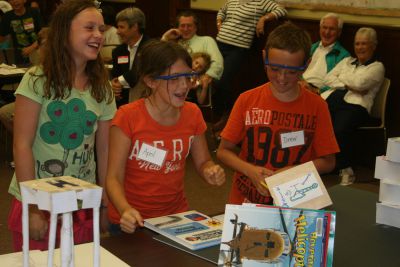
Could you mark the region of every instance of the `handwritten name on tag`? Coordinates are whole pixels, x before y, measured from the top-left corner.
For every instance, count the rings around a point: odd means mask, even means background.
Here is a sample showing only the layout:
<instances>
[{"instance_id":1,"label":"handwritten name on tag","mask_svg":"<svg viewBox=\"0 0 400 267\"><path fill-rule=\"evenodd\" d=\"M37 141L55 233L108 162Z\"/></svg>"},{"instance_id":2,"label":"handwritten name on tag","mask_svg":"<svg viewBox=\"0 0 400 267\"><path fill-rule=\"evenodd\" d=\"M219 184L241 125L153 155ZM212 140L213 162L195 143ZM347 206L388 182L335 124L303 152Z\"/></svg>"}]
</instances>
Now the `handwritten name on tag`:
<instances>
[{"instance_id":1,"label":"handwritten name on tag","mask_svg":"<svg viewBox=\"0 0 400 267\"><path fill-rule=\"evenodd\" d=\"M281 147L284 148L296 146L303 145L305 144L304 137L304 131L303 130L299 131L286 133L284 133L280 135L281 139Z\"/></svg>"},{"instance_id":2,"label":"handwritten name on tag","mask_svg":"<svg viewBox=\"0 0 400 267\"><path fill-rule=\"evenodd\" d=\"M143 143L139 152L138 157L140 159L151 163L156 165L160 167L162 166L166 156L167 152L168 151Z\"/></svg>"},{"instance_id":3,"label":"handwritten name on tag","mask_svg":"<svg viewBox=\"0 0 400 267\"><path fill-rule=\"evenodd\" d=\"M128 56L119 56L117 60L118 64L127 64L129 61Z\"/></svg>"}]
</instances>

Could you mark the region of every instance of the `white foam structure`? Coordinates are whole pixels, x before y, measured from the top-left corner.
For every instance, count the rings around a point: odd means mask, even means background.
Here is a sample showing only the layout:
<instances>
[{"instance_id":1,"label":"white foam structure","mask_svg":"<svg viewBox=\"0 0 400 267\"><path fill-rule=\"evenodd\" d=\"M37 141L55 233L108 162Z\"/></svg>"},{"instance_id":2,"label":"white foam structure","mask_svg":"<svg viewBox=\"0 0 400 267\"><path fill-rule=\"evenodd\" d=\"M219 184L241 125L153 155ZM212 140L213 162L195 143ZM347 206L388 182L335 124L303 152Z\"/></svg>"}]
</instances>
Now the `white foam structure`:
<instances>
[{"instance_id":1,"label":"white foam structure","mask_svg":"<svg viewBox=\"0 0 400 267\"><path fill-rule=\"evenodd\" d=\"M386 152L386 156L379 156L376 158L375 171L374 177L380 180L379 201L376 205L376 223L388 225L395 227L400 228L400 137L394 137L388 139Z\"/></svg>"},{"instance_id":2,"label":"white foam structure","mask_svg":"<svg viewBox=\"0 0 400 267\"><path fill-rule=\"evenodd\" d=\"M386 158L391 161L394 162L400 163L400 137L394 137L388 139L387 147Z\"/></svg>"},{"instance_id":3,"label":"white foam structure","mask_svg":"<svg viewBox=\"0 0 400 267\"><path fill-rule=\"evenodd\" d=\"M93 267L100 267L100 243L99 220L99 211L101 202L102 188L94 184L69 176L57 177L26 181L20 183L23 208L22 216L23 236L23 267L29 267L29 204L36 204L40 210L46 210L50 212L50 225L48 249L47 266L52 267L53 263L55 245L57 222L57 218L60 214L62 218L60 249L61 249L60 257L61 267L74 267L74 243L72 223L72 212L81 209L93 208ZM82 203L78 206L78 201Z\"/></svg>"}]
</instances>

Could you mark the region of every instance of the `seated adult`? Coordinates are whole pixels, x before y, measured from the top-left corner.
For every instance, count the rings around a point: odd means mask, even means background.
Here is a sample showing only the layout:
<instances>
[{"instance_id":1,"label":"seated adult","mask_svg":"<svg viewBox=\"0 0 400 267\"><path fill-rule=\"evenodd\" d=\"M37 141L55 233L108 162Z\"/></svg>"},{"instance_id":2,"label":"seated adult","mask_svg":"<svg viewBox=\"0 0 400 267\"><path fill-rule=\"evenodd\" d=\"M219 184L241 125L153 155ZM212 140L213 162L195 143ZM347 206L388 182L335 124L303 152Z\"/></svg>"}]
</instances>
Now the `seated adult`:
<instances>
[{"instance_id":1,"label":"seated adult","mask_svg":"<svg viewBox=\"0 0 400 267\"><path fill-rule=\"evenodd\" d=\"M177 15L177 27L169 30L162 35L162 40L167 41L176 41L186 49L190 54L200 52L209 54L211 58L211 64L208 70L200 77L203 87L207 87L211 83L213 79L219 80L223 72L223 58L214 39L209 36L198 36L197 33L199 22L198 18L194 12L190 11L184 11Z\"/></svg>"},{"instance_id":2,"label":"seated adult","mask_svg":"<svg viewBox=\"0 0 400 267\"><path fill-rule=\"evenodd\" d=\"M329 13L321 18L319 32L321 40L313 44L311 48L311 61L303 75L304 80L309 84L311 90L315 90L322 87L326 76L342 59L350 56L350 53L342 46L338 40L342 31L343 21L336 13Z\"/></svg>"},{"instance_id":3,"label":"seated adult","mask_svg":"<svg viewBox=\"0 0 400 267\"><path fill-rule=\"evenodd\" d=\"M337 156L337 167L340 171L341 181L341 185L348 185L354 182L355 178L353 169L351 167L350 151L351 147L351 136L358 127L364 124L369 120L369 116L373 103L375 97L384 79L384 74L385 70L383 64L375 59L374 52L377 45L377 38L376 31L371 28L360 28L356 33L354 43L354 50L357 58L349 57L341 61L326 77L324 88L326 91L320 95L327 101L330 112L335 133L341 151Z\"/></svg>"},{"instance_id":4,"label":"seated adult","mask_svg":"<svg viewBox=\"0 0 400 267\"><path fill-rule=\"evenodd\" d=\"M116 17L117 28L117 32L120 37L122 44L116 47L112 52L112 58L113 68L111 73L112 77L112 88L116 97L117 106L128 103L129 100L130 88L134 88L138 81L136 62L136 58L141 48L149 39L144 33L145 29L145 15L139 8L133 7L129 7L119 12Z\"/></svg>"}]
</instances>

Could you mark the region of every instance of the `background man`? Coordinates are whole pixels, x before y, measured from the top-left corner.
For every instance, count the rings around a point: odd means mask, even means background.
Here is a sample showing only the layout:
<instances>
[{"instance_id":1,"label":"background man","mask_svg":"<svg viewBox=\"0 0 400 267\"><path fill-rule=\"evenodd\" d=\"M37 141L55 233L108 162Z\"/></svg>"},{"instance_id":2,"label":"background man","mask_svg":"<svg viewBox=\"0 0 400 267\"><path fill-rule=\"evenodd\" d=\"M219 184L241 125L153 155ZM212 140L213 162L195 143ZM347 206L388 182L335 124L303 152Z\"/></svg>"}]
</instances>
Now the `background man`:
<instances>
[{"instance_id":1,"label":"background man","mask_svg":"<svg viewBox=\"0 0 400 267\"><path fill-rule=\"evenodd\" d=\"M162 37L162 40L170 41L173 40L177 41L180 44L185 47L190 54L198 52L203 52L209 54L211 58L211 65L204 75L201 76L201 82L204 86L208 86L212 82L212 78L217 80L221 77L223 70L223 58L219 50L215 40L209 36L197 36L198 24L198 18L194 12L190 11L184 11L177 16L177 28L171 29L166 32Z\"/></svg>"},{"instance_id":2,"label":"background man","mask_svg":"<svg viewBox=\"0 0 400 267\"><path fill-rule=\"evenodd\" d=\"M311 61L303 75L303 77L312 88L319 88L323 87L326 75L344 58L350 56L350 53L339 43L338 39L341 33L343 21L336 13L329 13L320 19L320 36L321 40L313 44L311 48Z\"/></svg>"},{"instance_id":3,"label":"background man","mask_svg":"<svg viewBox=\"0 0 400 267\"><path fill-rule=\"evenodd\" d=\"M144 33L145 27L145 15L139 8L133 7L129 7L119 12L116 17L117 27L117 32L121 39L122 44L115 48L112 53L112 61L113 65L112 74L112 87L116 97L117 106L128 103L129 97L129 88L133 88L138 82L137 69L137 63L136 58L141 48L149 39Z\"/></svg>"},{"instance_id":4,"label":"background man","mask_svg":"<svg viewBox=\"0 0 400 267\"><path fill-rule=\"evenodd\" d=\"M38 47L37 38L38 40L38 33L42 27L42 20L38 9L32 9L29 7L25 7L26 0L10 0L9 2L13 9L5 13L1 20L0 27L0 43L6 41L6 36L11 35L12 42L15 49L14 54L14 62L10 62L8 63L25 64L29 64L29 55L35 51Z\"/></svg>"}]
</instances>

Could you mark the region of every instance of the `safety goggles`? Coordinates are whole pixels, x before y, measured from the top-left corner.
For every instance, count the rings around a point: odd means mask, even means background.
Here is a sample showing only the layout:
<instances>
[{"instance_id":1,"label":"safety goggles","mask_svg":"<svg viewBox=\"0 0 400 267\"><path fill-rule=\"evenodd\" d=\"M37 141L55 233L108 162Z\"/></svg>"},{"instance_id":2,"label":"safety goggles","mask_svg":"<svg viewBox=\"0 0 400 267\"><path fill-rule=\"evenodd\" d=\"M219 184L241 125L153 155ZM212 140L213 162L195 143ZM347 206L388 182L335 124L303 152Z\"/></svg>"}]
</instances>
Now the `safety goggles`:
<instances>
[{"instance_id":1,"label":"safety goggles","mask_svg":"<svg viewBox=\"0 0 400 267\"><path fill-rule=\"evenodd\" d=\"M285 70L290 74L297 74L297 72L301 72L305 70L307 68L307 64L306 63L302 66L291 66L279 64L269 62L268 58L266 58L265 61L265 65L270 67L272 71L280 72L284 70Z\"/></svg>"},{"instance_id":2,"label":"safety goggles","mask_svg":"<svg viewBox=\"0 0 400 267\"><path fill-rule=\"evenodd\" d=\"M192 85L196 83L198 79L199 75L199 74L195 72L192 72L188 73L180 73L169 75L164 75L156 76L155 79L158 80L174 81L178 81L180 79L185 79L186 82Z\"/></svg>"}]
</instances>

